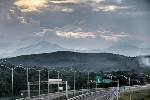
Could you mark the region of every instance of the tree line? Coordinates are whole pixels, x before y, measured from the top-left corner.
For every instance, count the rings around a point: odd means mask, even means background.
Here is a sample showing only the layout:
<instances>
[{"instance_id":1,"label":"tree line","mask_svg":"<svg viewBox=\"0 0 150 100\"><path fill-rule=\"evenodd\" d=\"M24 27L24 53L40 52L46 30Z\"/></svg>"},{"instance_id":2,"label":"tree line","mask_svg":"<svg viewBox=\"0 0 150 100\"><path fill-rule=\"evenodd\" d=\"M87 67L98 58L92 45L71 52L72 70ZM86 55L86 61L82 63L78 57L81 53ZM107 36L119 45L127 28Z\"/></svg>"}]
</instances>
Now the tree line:
<instances>
[{"instance_id":1,"label":"tree line","mask_svg":"<svg viewBox=\"0 0 150 100\"><path fill-rule=\"evenodd\" d=\"M58 70L60 71L59 74L59 78L63 80L64 81L68 81L68 84L71 90L75 89L74 88L74 77L75 79L75 84L76 90L83 89L95 88L96 87L95 78L97 76L102 76L103 79L111 79L111 75L114 81L119 79L120 86L125 86L129 85L128 77L129 78L130 76L131 82L130 80L130 85L134 85L139 84L145 84L147 81L147 84L150 80L150 78L145 75L142 73L140 73L133 69L129 71L122 70L116 71L106 72L100 71L94 72L96 71L89 71L89 73L88 75L88 71L82 70L84 71L68 70L67 68L63 70L61 69L63 68L55 69L48 69L46 68L42 69L39 67L33 67L28 69L28 81L31 82L38 82L39 80L39 74L38 70L42 70L40 72L40 81L47 81L48 79L48 70L49 72L49 78L52 79L57 79L58 77ZM15 68L15 66L8 63L4 63L6 64L0 64L1 65L0 72L0 97L10 97L12 94L12 68L14 69L13 72L13 95L16 96L20 96L21 93L27 93L27 68L25 67L19 67ZM96 86L99 88L106 88L111 86L116 88L117 84L118 83L114 82L110 82L112 83L100 83ZM41 93L47 93L47 89L48 85L43 83L42 85L41 83ZM37 93L38 95L38 85L34 85L36 86L31 86L31 93ZM50 92L57 92L57 85L50 85L49 93ZM150 74L148 72L146 73L150 75ZM61 85L64 86L65 88L65 85Z\"/></svg>"}]
</instances>

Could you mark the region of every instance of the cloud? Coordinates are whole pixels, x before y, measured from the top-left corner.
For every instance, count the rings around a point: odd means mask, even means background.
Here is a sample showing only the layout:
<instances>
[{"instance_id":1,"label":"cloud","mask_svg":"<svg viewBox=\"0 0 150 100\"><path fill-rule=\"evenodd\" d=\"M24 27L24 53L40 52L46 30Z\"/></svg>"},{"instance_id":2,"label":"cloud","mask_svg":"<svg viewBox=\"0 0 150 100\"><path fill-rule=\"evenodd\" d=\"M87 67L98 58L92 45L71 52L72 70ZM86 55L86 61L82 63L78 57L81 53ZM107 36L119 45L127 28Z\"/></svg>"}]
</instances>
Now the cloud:
<instances>
[{"instance_id":1,"label":"cloud","mask_svg":"<svg viewBox=\"0 0 150 100\"><path fill-rule=\"evenodd\" d=\"M111 5L107 5L95 4L93 5L92 3L93 11L97 11L95 12L100 11L109 11L113 12L117 10L121 10L130 9L133 7L127 6L123 6Z\"/></svg>"},{"instance_id":2,"label":"cloud","mask_svg":"<svg viewBox=\"0 0 150 100\"><path fill-rule=\"evenodd\" d=\"M1 13L2 15L0 17L0 23L1 21L0 25L3 26L7 26L5 27L9 26L7 27L13 26L13 27L19 24L27 23L26 16L24 13L23 14L19 7L15 6L9 7L11 6L7 6L3 8L2 9Z\"/></svg>"},{"instance_id":3,"label":"cloud","mask_svg":"<svg viewBox=\"0 0 150 100\"><path fill-rule=\"evenodd\" d=\"M66 8L61 10L64 12L73 12L75 10L68 8Z\"/></svg>"},{"instance_id":4,"label":"cloud","mask_svg":"<svg viewBox=\"0 0 150 100\"><path fill-rule=\"evenodd\" d=\"M69 48L85 48L89 49L96 48L105 48L113 44L126 44L130 45L132 42L135 45L139 46L140 43L141 45L144 38L143 38L129 34L129 33L122 32L118 33L114 33L103 28L97 29L98 30L87 28L89 27L85 25L88 24L84 21L77 21L72 24L65 25L64 27L60 27L60 28L57 27L53 29L44 29L41 31L34 34L34 36L39 37L35 39L42 41L43 40L44 40L48 41L52 43L62 44L60 45ZM103 44L96 47L97 46L92 44ZM139 41L141 42L136 42ZM130 40L131 42L129 42ZM79 44L81 45L78 45ZM76 47L73 47L74 46Z\"/></svg>"},{"instance_id":5,"label":"cloud","mask_svg":"<svg viewBox=\"0 0 150 100\"><path fill-rule=\"evenodd\" d=\"M120 4L122 3L122 0L116 0L117 3Z\"/></svg>"},{"instance_id":6,"label":"cloud","mask_svg":"<svg viewBox=\"0 0 150 100\"><path fill-rule=\"evenodd\" d=\"M10 49L12 50L16 49L15 47L19 48L23 46L34 44L43 40L60 45L67 48L77 48L98 49L105 48L113 44L131 44L143 47L147 47L150 46L149 35L149 22L148 18L149 14L149 7L144 3L139 0L137 2L134 0L113 0L115 1L109 0L52 0L54 1L44 0L3 0L0 3L0 42L8 42L13 44L14 48Z\"/></svg>"},{"instance_id":7,"label":"cloud","mask_svg":"<svg viewBox=\"0 0 150 100\"><path fill-rule=\"evenodd\" d=\"M150 41L148 40L145 39L147 38L139 36L123 32L118 33L114 33L109 31L104 30L106 29L101 28L97 31L101 38L105 39L107 41L112 42L113 45L133 45L138 47L141 48L149 47L150 46L149 43Z\"/></svg>"},{"instance_id":8,"label":"cloud","mask_svg":"<svg viewBox=\"0 0 150 100\"><path fill-rule=\"evenodd\" d=\"M27 20L25 13L23 13L19 7L12 5L14 6L4 6L2 9L0 13L3 15L0 15L0 27L1 33L0 31L0 36L4 36L0 39L0 42L4 42L4 43L6 42L11 43L15 46L18 46L18 49L20 46L24 46L25 45L21 42L20 42L22 38L27 38L31 37L31 33L36 32L40 30L40 22L38 20L36 21L31 18L33 17L31 17ZM12 51L17 48L13 47L15 48L11 48Z\"/></svg>"},{"instance_id":9,"label":"cloud","mask_svg":"<svg viewBox=\"0 0 150 100\"><path fill-rule=\"evenodd\" d=\"M45 5L48 3L47 0L19 0L14 3L14 4L18 6L22 9L23 12L30 12L35 11L40 12L40 10L38 9L48 7L48 5Z\"/></svg>"},{"instance_id":10,"label":"cloud","mask_svg":"<svg viewBox=\"0 0 150 100\"><path fill-rule=\"evenodd\" d=\"M54 3L78 3L80 1L76 0L52 0L49 2Z\"/></svg>"},{"instance_id":11,"label":"cloud","mask_svg":"<svg viewBox=\"0 0 150 100\"><path fill-rule=\"evenodd\" d=\"M66 32L56 31L56 34L59 36L69 38L89 38L87 37L91 38L95 38L95 36L96 35L92 34L92 32L75 32L77 33L71 32Z\"/></svg>"}]
</instances>

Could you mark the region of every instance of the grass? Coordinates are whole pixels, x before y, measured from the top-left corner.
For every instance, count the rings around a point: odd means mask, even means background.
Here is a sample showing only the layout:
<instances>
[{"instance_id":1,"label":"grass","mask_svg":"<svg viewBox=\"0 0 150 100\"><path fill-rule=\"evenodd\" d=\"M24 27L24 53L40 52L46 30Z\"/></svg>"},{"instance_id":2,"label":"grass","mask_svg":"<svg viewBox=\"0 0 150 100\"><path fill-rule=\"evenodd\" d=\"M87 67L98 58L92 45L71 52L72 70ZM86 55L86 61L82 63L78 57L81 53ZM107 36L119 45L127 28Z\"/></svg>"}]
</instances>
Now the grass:
<instances>
[{"instance_id":1,"label":"grass","mask_svg":"<svg viewBox=\"0 0 150 100\"><path fill-rule=\"evenodd\" d=\"M120 100L130 100L130 93L131 95L131 100L150 100L150 90L140 90L142 91L137 91L125 93L121 93L119 99ZM115 98L114 100L116 100Z\"/></svg>"}]
</instances>

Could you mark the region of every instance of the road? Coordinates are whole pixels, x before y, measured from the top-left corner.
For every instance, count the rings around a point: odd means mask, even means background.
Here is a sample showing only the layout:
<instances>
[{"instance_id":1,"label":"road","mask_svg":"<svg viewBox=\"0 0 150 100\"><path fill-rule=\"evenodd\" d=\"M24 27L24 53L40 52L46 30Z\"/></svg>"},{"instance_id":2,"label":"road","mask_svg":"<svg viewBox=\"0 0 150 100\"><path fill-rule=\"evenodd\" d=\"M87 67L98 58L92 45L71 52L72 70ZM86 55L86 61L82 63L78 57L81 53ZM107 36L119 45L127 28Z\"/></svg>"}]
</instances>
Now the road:
<instances>
[{"instance_id":1,"label":"road","mask_svg":"<svg viewBox=\"0 0 150 100\"><path fill-rule=\"evenodd\" d=\"M108 100L109 96L108 92L104 91L98 91L93 94L84 98L78 100Z\"/></svg>"},{"instance_id":2,"label":"road","mask_svg":"<svg viewBox=\"0 0 150 100\"><path fill-rule=\"evenodd\" d=\"M60 92L59 94L57 93L49 93L49 100L51 100L58 97L63 96L67 95L66 94L65 90L64 92ZM48 95L46 94L41 94L40 97L42 99L39 99L39 96L35 96L31 98L26 99L29 100L48 100ZM68 91L68 95L72 95L71 94L73 95L74 92L72 91ZM76 91L76 93L77 93L82 91Z\"/></svg>"},{"instance_id":3,"label":"road","mask_svg":"<svg viewBox=\"0 0 150 100\"><path fill-rule=\"evenodd\" d=\"M90 95L83 98L77 100L108 100L109 95L111 99L109 100L113 100L114 96L115 97L113 93L113 89L114 90L112 86L112 89L106 89L100 90L96 92L92 92L94 93ZM148 85L137 85L129 86L125 86L125 90L123 91L119 91L122 92L128 92L137 91L141 90L150 89L150 84L146 84ZM58 93L49 93L49 99L52 100L54 98L56 98L60 96L64 96L67 94L64 92L60 92L59 96ZM41 100L48 100L48 95L46 94L44 94L40 96L41 98ZM26 100L39 100L39 98L37 95L36 97L28 99ZM71 91L68 91L68 94L72 94L75 92ZM79 92L82 93L82 91L76 91L77 94Z\"/></svg>"},{"instance_id":4,"label":"road","mask_svg":"<svg viewBox=\"0 0 150 100\"><path fill-rule=\"evenodd\" d=\"M92 94L81 99L77 99L80 100L107 100L108 96L109 98L109 94L106 90L102 90L102 91L93 92ZM63 96L67 94L64 92L60 92L58 96L58 93L49 93L49 100L51 100L60 96ZM43 94L39 97L41 98L40 100L48 100L48 95L47 94ZM29 98L26 100L39 100L39 98L38 96L34 97L29 99ZM74 92L72 91L68 91L69 96L71 93L73 95ZM76 91L77 94L79 92L82 93L82 91Z\"/></svg>"}]
</instances>

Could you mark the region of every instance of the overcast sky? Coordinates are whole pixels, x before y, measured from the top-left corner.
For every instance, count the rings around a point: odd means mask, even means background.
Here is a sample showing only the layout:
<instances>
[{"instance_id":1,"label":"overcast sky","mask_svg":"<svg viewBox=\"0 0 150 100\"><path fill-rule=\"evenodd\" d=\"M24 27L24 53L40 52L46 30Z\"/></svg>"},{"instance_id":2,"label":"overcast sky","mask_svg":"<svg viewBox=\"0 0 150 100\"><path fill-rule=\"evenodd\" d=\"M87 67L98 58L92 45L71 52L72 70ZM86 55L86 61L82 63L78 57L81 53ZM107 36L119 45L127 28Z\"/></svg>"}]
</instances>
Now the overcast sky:
<instances>
[{"instance_id":1,"label":"overcast sky","mask_svg":"<svg viewBox=\"0 0 150 100\"><path fill-rule=\"evenodd\" d=\"M136 46L140 48L145 48L150 47L150 0L0 0L0 53L11 52L19 48L35 44L41 41L47 41L54 44L57 44L65 48L74 49L103 49L115 45L132 45Z\"/></svg>"}]
</instances>

